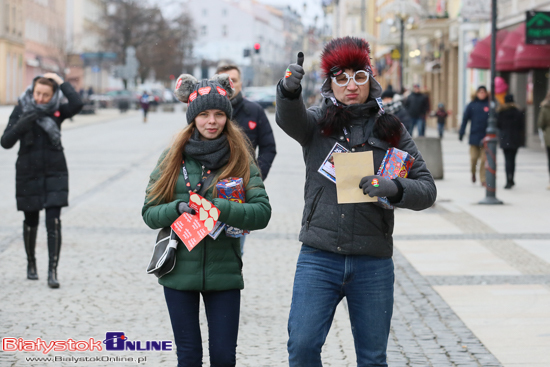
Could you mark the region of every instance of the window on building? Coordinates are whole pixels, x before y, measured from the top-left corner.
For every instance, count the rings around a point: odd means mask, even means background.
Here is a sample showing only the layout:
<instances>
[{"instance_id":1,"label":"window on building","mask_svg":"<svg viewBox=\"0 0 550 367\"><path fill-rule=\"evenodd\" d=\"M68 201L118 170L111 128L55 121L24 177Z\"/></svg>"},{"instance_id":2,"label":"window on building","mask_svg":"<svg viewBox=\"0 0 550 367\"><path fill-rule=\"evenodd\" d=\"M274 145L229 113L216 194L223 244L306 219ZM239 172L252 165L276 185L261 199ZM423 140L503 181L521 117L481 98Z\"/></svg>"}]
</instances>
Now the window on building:
<instances>
[{"instance_id":1,"label":"window on building","mask_svg":"<svg viewBox=\"0 0 550 367\"><path fill-rule=\"evenodd\" d=\"M5 10L4 15L6 28L6 32L9 32L10 19L9 16L10 12L10 8L9 4L5 4Z\"/></svg>"},{"instance_id":2,"label":"window on building","mask_svg":"<svg viewBox=\"0 0 550 367\"><path fill-rule=\"evenodd\" d=\"M200 35L202 36L206 36L207 34L207 27L208 26L204 25L202 27L201 25L200 31Z\"/></svg>"}]
</instances>

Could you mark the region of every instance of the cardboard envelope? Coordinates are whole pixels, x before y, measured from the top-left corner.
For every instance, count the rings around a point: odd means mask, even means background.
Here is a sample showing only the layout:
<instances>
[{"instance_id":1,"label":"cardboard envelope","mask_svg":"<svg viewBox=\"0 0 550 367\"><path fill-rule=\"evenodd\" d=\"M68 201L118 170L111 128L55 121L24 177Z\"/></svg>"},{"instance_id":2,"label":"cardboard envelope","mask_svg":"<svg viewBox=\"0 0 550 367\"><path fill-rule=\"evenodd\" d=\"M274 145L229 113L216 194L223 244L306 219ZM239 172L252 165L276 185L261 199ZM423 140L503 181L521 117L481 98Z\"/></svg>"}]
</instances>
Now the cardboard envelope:
<instances>
[{"instance_id":1,"label":"cardboard envelope","mask_svg":"<svg viewBox=\"0 0 550 367\"><path fill-rule=\"evenodd\" d=\"M338 204L377 202L377 197L372 197L364 195L363 191L359 186L361 179L366 176L374 175L374 171L373 154L371 150L366 152L346 153L333 153L336 176L336 181Z\"/></svg>"}]
</instances>

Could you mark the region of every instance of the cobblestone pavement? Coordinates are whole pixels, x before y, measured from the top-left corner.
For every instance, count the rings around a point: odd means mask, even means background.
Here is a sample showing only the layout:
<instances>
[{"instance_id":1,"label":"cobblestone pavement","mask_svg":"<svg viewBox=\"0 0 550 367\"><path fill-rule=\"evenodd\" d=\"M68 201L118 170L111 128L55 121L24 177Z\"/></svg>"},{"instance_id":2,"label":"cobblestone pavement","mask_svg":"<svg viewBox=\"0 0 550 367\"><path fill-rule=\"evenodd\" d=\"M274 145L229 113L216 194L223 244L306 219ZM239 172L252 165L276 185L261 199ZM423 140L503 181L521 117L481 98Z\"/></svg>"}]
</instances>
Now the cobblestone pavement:
<instances>
[{"instance_id":1,"label":"cobblestone pavement","mask_svg":"<svg viewBox=\"0 0 550 367\"><path fill-rule=\"evenodd\" d=\"M53 291L46 286L47 254L45 229L42 217L36 252L40 281L28 281L25 277L26 264L21 237L22 214L15 211L14 176L15 149L0 152L0 336L44 340L104 340L106 331L122 331L132 340L173 340L170 324L161 288L153 277L146 274L145 270L156 234L144 225L140 213L148 177L160 154L175 132L185 124L183 114L152 113L147 124L143 124L137 115L121 117L106 123L88 125L66 131L63 136L70 173L70 206L62 212L63 242L58 273L61 288ZM237 360L239 366L287 366L286 329L295 265L300 245L297 239L302 210L304 173L300 147L276 127L271 114L279 154L265 184L274 210L268 229L251 234L246 242L244 260L245 288L243 292ZM434 290L431 285L442 284L509 281L496 277L423 277L397 249L394 257L396 272L395 305L388 354L389 366L501 366L498 361L473 334ZM128 361L87 363L70 361L71 357L91 357L146 358L145 366L176 365L175 352L126 352L120 354L100 352L51 352L47 356L68 358L65 362L27 362L25 357L44 357L40 352L0 352L0 366L58 366L81 365L100 366L137 365ZM324 366L355 366L355 353L345 301L338 308L323 353ZM541 262L536 270L514 278L518 282L548 283L545 264ZM205 366L209 366L205 314L201 312ZM474 233L491 235L491 231L468 231ZM403 235L395 241L406 241L410 239Z\"/></svg>"}]
</instances>

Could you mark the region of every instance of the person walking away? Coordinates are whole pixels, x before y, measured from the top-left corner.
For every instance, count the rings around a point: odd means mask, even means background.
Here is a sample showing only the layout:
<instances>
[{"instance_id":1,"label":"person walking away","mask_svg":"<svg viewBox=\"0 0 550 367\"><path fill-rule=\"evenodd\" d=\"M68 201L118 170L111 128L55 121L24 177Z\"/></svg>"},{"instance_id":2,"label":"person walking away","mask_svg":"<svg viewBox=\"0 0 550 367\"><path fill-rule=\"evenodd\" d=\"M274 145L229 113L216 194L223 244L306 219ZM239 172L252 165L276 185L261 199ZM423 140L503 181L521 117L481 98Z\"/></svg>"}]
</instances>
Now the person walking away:
<instances>
[{"instance_id":1,"label":"person walking away","mask_svg":"<svg viewBox=\"0 0 550 367\"><path fill-rule=\"evenodd\" d=\"M419 83L413 86L413 90L407 98L405 104L410 116L412 121L412 125L410 133L412 137L413 132L415 125L417 128L418 136L425 136L426 115L429 110L429 102L428 97L421 92Z\"/></svg>"},{"instance_id":2,"label":"person walking away","mask_svg":"<svg viewBox=\"0 0 550 367\"><path fill-rule=\"evenodd\" d=\"M16 194L17 210L24 212L23 233L23 240L27 258L27 279L38 280L35 254L35 250L40 211L45 208L48 251L49 255L48 276L48 287L58 289L60 285L57 276L57 271L62 241L60 216L62 207L68 206L68 170L61 141L61 124L65 119L70 118L81 111L83 104L79 95L68 82L64 82L57 74L47 73L42 76L36 77L19 99L18 104L13 110L0 141L3 148L10 149L19 141L19 150L16 165ZM60 103L63 95L67 98L68 103Z\"/></svg>"},{"instance_id":3,"label":"person walking away","mask_svg":"<svg viewBox=\"0 0 550 367\"><path fill-rule=\"evenodd\" d=\"M384 105L384 109L386 112L394 115L401 121L408 132L411 133L412 124L410 116L405 108L402 103L399 95L395 93L392 89L389 88L381 94L382 101Z\"/></svg>"},{"instance_id":4,"label":"person walking away","mask_svg":"<svg viewBox=\"0 0 550 367\"><path fill-rule=\"evenodd\" d=\"M161 156L150 178L142 211L143 220L152 229L167 228L184 212L195 214L189 205L190 192L196 192L211 202L220 210L219 220L236 228L254 230L266 228L271 215L271 208L258 168L250 154L247 141L235 123L231 121L232 107L229 98L233 93L228 75L216 75L211 79L198 82L193 76L185 74L178 77L175 95L181 101L189 104L186 114L188 126L176 134L174 142ZM177 349L178 367L191 367L202 366L202 345L199 320L199 303L201 294L205 305L209 334L210 366L235 366L240 307L240 290L244 288L239 240L221 233L216 239L206 236L191 252L180 242L176 252L177 260L173 270L158 280L163 287ZM215 187L220 180L230 177L242 178L246 193L246 204L217 198Z\"/></svg>"},{"instance_id":5,"label":"person walking away","mask_svg":"<svg viewBox=\"0 0 550 367\"><path fill-rule=\"evenodd\" d=\"M269 172L276 155L276 144L271 126L264 110L260 105L244 97L242 91L242 85L241 72L238 66L233 64L218 66L217 74L225 73L229 75L233 83L234 89L234 94L231 99L231 103L233 108L233 118L238 124L250 141L252 150L251 153L256 160L261 172L262 178L265 181ZM247 236L240 237L241 245L241 253L244 254L244 244ZM256 150L258 150L258 154L256 157Z\"/></svg>"},{"instance_id":6,"label":"person walking away","mask_svg":"<svg viewBox=\"0 0 550 367\"><path fill-rule=\"evenodd\" d=\"M550 174L550 92L549 90L544 100L542 101L538 118L538 128L542 130L546 147L548 159L548 168ZM547 189L550 190L550 183Z\"/></svg>"},{"instance_id":7,"label":"person walking away","mask_svg":"<svg viewBox=\"0 0 550 367\"><path fill-rule=\"evenodd\" d=\"M399 120L393 115L383 113L380 86L373 76L368 43L363 39L352 37L332 39L322 50L320 66L327 78L322 85L323 104L306 109L302 98L303 54L299 53L297 63L290 64L277 88L276 123L291 137L301 145L306 168L305 205L299 239L302 244L297 264L288 327L289 334L288 347L290 367L322 367L321 350L330 328L337 305L346 296L353 334L358 366L387 366L386 352L393 306L394 268L392 258L394 211L390 209L384 209L374 203L338 204L335 183L317 171L338 143L351 152L373 152L375 171L380 165L389 147L394 147L409 152L416 159L407 177L391 180L375 175L364 177L357 185L365 195L387 197L395 207L422 210L430 207L436 199L436 189L433 178L414 142Z\"/></svg>"},{"instance_id":8,"label":"person walking away","mask_svg":"<svg viewBox=\"0 0 550 367\"><path fill-rule=\"evenodd\" d=\"M504 104L499 107L497 117L497 126L499 130L499 141L505 157L506 181L505 189L511 189L515 184L514 180L515 166L515 162L518 149L524 144L525 128L525 121L524 112L520 111L518 107L514 102L513 95L506 95L504 99Z\"/></svg>"},{"instance_id":9,"label":"person walking away","mask_svg":"<svg viewBox=\"0 0 550 367\"><path fill-rule=\"evenodd\" d=\"M446 122L446 120L448 116L448 112L446 111L445 106L443 103L439 103L437 111L435 111L434 116L435 116L437 120L438 132L440 139L444 139L443 138Z\"/></svg>"},{"instance_id":10,"label":"person walking away","mask_svg":"<svg viewBox=\"0 0 550 367\"><path fill-rule=\"evenodd\" d=\"M149 98L150 98L146 91L144 91L140 99L140 103L143 111L143 122L146 123L147 121L147 114L149 109L150 103Z\"/></svg>"},{"instance_id":11,"label":"person walking away","mask_svg":"<svg viewBox=\"0 0 550 367\"><path fill-rule=\"evenodd\" d=\"M479 86L477 90L474 98L466 107L464 112L461 126L459 130L459 140L462 141L469 121L471 121L470 134L469 138L471 171L472 182L476 183L476 177L477 163L480 159L479 172L481 185L486 186L486 177L485 165L486 157L482 142L487 130L489 114L489 100L487 90L485 86Z\"/></svg>"}]
</instances>

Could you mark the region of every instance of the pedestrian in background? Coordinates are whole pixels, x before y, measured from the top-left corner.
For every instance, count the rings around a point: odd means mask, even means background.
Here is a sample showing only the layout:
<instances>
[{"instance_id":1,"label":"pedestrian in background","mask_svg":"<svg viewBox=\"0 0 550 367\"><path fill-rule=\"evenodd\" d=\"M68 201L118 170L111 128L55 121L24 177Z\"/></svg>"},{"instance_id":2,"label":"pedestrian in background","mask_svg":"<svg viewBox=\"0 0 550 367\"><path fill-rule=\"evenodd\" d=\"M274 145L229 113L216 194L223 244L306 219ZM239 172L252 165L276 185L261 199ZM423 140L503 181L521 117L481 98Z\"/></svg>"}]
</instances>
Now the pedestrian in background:
<instances>
[{"instance_id":1,"label":"pedestrian in background","mask_svg":"<svg viewBox=\"0 0 550 367\"><path fill-rule=\"evenodd\" d=\"M405 102L405 105L408 111L411 118L412 124L410 132L411 136L412 136L414 128L416 125L418 133L418 136L424 136L425 134L426 116L429 110L430 110L428 97L421 92L419 84L414 84L412 93L410 93Z\"/></svg>"},{"instance_id":2,"label":"pedestrian in background","mask_svg":"<svg viewBox=\"0 0 550 367\"><path fill-rule=\"evenodd\" d=\"M143 111L143 122L146 123L147 121L147 114L149 109L150 103L150 98L147 92L145 91L144 91L140 99L140 103Z\"/></svg>"},{"instance_id":3,"label":"pedestrian in background","mask_svg":"<svg viewBox=\"0 0 550 367\"><path fill-rule=\"evenodd\" d=\"M438 104L438 109L434 112L433 116L437 118L438 133L441 140L443 138L446 122L446 120L448 116L448 112L446 111L445 106L442 102Z\"/></svg>"},{"instance_id":4,"label":"pedestrian in background","mask_svg":"<svg viewBox=\"0 0 550 367\"><path fill-rule=\"evenodd\" d=\"M79 113L83 106L80 96L69 82L64 82L57 74L47 73L35 78L32 83L21 96L9 119L8 124L1 139L1 146L9 150L19 141L19 150L16 165L16 195L17 209L24 212L23 237L27 258L27 279L38 280L35 253L35 249L40 210L45 209L46 217L47 240L49 257L48 274L48 287L58 288L57 270L62 240L60 215L62 207L68 206L68 170L61 141L61 122ZM63 95L67 98L68 103L60 103Z\"/></svg>"},{"instance_id":5,"label":"pedestrian in background","mask_svg":"<svg viewBox=\"0 0 550 367\"><path fill-rule=\"evenodd\" d=\"M518 106L514 102L513 95L506 95L504 99L504 104L499 107L497 117L497 126L499 130L499 141L505 157L506 182L505 189L511 189L515 184L514 179L516 155L519 148L524 145L525 127L525 121L524 112L519 110Z\"/></svg>"},{"instance_id":6,"label":"pedestrian in background","mask_svg":"<svg viewBox=\"0 0 550 367\"><path fill-rule=\"evenodd\" d=\"M403 124L410 135L412 132L412 123L411 118L408 112L401 102L401 97L391 89L389 88L383 92L381 96L384 106L384 110L388 113L395 115Z\"/></svg>"},{"instance_id":7,"label":"pedestrian in background","mask_svg":"<svg viewBox=\"0 0 550 367\"><path fill-rule=\"evenodd\" d=\"M345 37L331 40L325 47L321 56L321 67L327 78L322 86L323 104L306 109L301 92L303 54L299 53L298 62L290 65L277 88L276 121L285 132L302 146L306 168L305 205L299 239L302 244L297 264L288 327L289 334L288 347L290 367L322 367L321 351L332 322L337 305L346 296L354 340L358 366L386 366L386 351L393 307L394 266L392 262L394 213L372 203L338 204L335 183L318 172L328 154L340 144L352 152L373 151L375 170L379 167L389 147L393 146L406 151L416 158L407 178L388 179L373 175L365 177L356 185L367 195L386 197L397 207L421 210L430 207L435 202L436 192L434 181L413 141L398 119L389 114L382 114L381 87L374 78L371 66L369 45L364 39Z\"/></svg>"},{"instance_id":8,"label":"pedestrian in background","mask_svg":"<svg viewBox=\"0 0 550 367\"><path fill-rule=\"evenodd\" d=\"M238 66L233 64L218 66L217 74L225 73L229 75L233 83L235 93L231 99L231 103L233 108L233 119L245 133L250 141L253 150L252 155L256 158L256 149L258 149L257 162L262 174L262 179L265 181L276 155L276 144L271 126L264 110L260 105L244 97L242 91L242 85L241 72Z\"/></svg>"},{"instance_id":9,"label":"pedestrian in background","mask_svg":"<svg viewBox=\"0 0 550 367\"><path fill-rule=\"evenodd\" d=\"M550 92L549 90L544 100L542 101L538 118L538 128L542 130L544 135L544 139L548 158L548 162L549 174L550 172ZM547 189L550 190L550 183Z\"/></svg>"},{"instance_id":10,"label":"pedestrian in background","mask_svg":"<svg viewBox=\"0 0 550 367\"><path fill-rule=\"evenodd\" d=\"M229 98L234 93L228 75L216 75L211 79L198 82L193 76L184 74L178 78L175 94L180 101L188 104L186 115L188 126L176 135L174 142L161 156L156 167L151 175L142 212L145 223L151 228L156 229L168 227L184 212L195 214L188 204L191 192L196 192L210 201L220 210L219 221L236 228L252 230L266 228L271 215L271 209L259 170L250 154L248 143L237 125L231 121L232 107ZM239 239L221 234L215 239L207 236L190 252L181 242L177 249L177 260L173 270L159 279L159 283L163 286L177 349L178 367L202 366L202 345L199 318L199 307L201 294L205 305L209 332L210 366L235 366L240 307L240 290L244 287ZM239 203L216 197L214 186L221 180L230 177L242 178L246 193L246 203Z\"/></svg>"},{"instance_id":11,"label":"pedestrian in background","mask_svg":"<svg viewBox=\"0 0 550 367\"><path fill-rule=\"evenodd\" d=\"M461 126L459 132L459 140L462 141L468 124L471 120L469 140L470 149L471 177L473 183L476 183L476 178L477 162L480 161L479 170L481 185L486 186L486 177L485 165L486 157L482 142L487 130L489 114L489 100L487 90L485 86L479 86L477 90L474 98L466 107L464 112Z\"/></svg>"}]
</instances>

